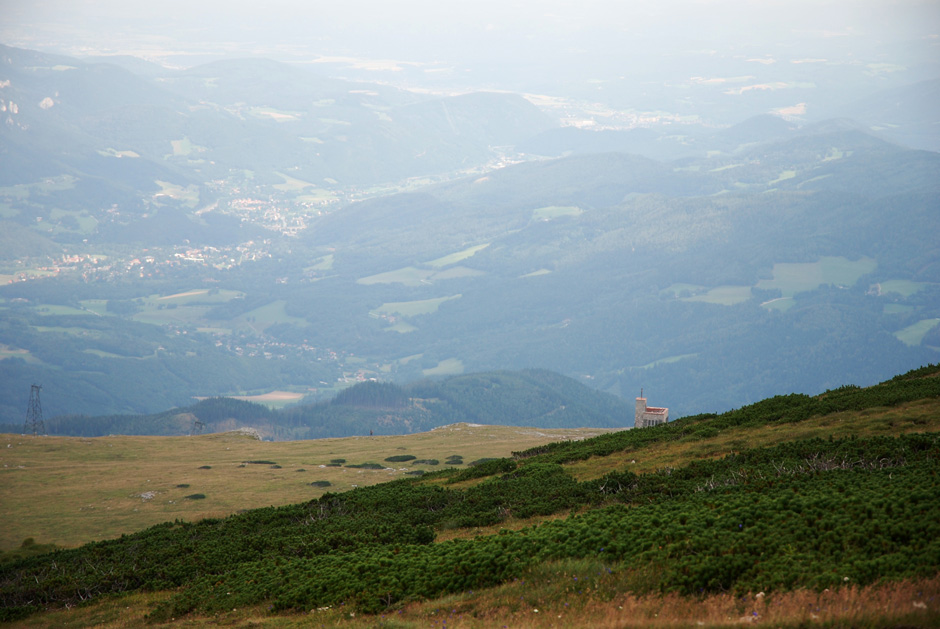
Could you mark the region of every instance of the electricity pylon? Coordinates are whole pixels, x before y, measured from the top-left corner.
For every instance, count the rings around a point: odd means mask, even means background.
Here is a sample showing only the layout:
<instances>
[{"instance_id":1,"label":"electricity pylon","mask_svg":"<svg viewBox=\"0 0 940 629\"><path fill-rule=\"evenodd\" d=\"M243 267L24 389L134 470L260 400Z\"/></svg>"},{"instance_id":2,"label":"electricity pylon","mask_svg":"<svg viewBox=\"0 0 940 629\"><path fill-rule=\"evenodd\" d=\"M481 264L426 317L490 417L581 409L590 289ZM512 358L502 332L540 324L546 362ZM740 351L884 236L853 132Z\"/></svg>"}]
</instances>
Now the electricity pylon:
<instances>
[{"instance_id":1,"label":"electricity pylon","mask_svg":"<svg viewBox=\"0 0 940 629\"><path fill-rule=\"evenodd\" d=\"M35 436L41 434L46 435L41 407L40 396L41 385L32 384L31 389L29 403L26 419L24 426L24 434L30 433Z\"/></svg>"}]
</instances>

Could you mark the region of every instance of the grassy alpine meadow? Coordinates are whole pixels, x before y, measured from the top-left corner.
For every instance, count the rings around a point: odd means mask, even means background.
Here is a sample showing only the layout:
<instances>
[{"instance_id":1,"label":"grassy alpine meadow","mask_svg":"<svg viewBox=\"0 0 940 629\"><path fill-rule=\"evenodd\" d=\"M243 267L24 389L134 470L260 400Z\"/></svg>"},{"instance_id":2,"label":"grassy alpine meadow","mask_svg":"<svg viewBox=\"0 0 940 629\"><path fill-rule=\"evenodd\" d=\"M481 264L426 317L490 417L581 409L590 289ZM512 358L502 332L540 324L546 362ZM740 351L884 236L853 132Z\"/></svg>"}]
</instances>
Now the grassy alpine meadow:
<instances>
[{"instance_id":1,"label":"grassy alpine meadow","mask_svg":"<svg viewBox=\"0 0 940 629\"><path fill-rule=\"evenodd\" d=\"M95 438L0 435L0 502L3 506L4 524L0 529L0 551L14 551L29 537L42 544L72 546L127 534L169 520L227 516L240 510L289 504L318 498L327 491L338 492L448 467L462 467L480 458L509 456L514 450L561 439L582 439L608 431L587 429L536 429L456 424L425 433L401 436L358 437L286 442L266 442L237 432L181 437L117 436ZM386 462L385 458L409 454L415 457L403 462ZM348 467L371 463L379 469ZM187 498L198 493L205 498Z\"/></svg>"},{"instance_id":2,"label":"grassy alpine meadow","mask_svg":"<svg viewBox=\"0 0 940 629\"><path fill-rule=\"evenodd\" d=\"M781 395L722 414L701 414L647 429L600 433L587 439L550 440L548 431L456 425L417 436L318 441L323 450L300 450L304 442L266 444L230 434L208 436L187 469L194 475L228 467L217 486L178 483L182 502L202 503L240 478L315 472L319 497L275 507L237 509L231 516L193 521L181 517L117 538L49 552L44 539L28 540L0 561L0 620L25 626L136 626L142 623L175 625L405 627L721 627L755 623L778 627L934 627L940 620L940 366L928 366L868 388L845 386L817 396ZM327 470L346 475L386 474L389 482L346 488L326 479ZM462 432L472 432L480 452L496 452L487 442L503 435L512 457L478 457L462 444ZM123 452L129 470L149 462L157 448ZM113 446L84 451L84 461L113 463ZM184 451L200 439L180 439L176 449ZM525 435L542 441L519 451ZM11 479L27 470L7 463ZM409 476L418 466L441 471ZM35 502L56 501L56 496L32 495ZM275 494L261 483L253 492ZM37 483L22 491L41 492ZM60 471L53 484L69 475Z\"/></svg>"}]
</instances>

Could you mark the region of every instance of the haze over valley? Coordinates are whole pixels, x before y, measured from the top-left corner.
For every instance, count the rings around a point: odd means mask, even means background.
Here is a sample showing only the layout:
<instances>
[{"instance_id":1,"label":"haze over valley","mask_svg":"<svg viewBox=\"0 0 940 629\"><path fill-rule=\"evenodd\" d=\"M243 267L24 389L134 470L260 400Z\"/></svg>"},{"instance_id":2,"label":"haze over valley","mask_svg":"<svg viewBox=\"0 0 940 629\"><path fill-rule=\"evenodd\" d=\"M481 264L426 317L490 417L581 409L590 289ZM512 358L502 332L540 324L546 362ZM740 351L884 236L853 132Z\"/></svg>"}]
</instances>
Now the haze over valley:
<instances>
[{"instance_id":1,"label":"haze over valley","mask_svg":"<svg viewBox=\"0 0 940 629\"><path fill-rule=\"evenodd\" d=\"M575 11L566 3L458 3L446 15L430 5L407 2L402 11L362 2L358 19L340 9L274 3L262 23L252 9L204 3L161 11L139 4L8 3L0 47L0 421L9 433L21 430L30 384L41 383L46 417L158 414L211 396L234 396L275 406L324 402L354 383L375 379L421 390L423 380L522 369L550 370L601 392L630 400L643 388L673 415L724 411L782 392L817 393L849 383L867 385L936 360L940 342L940 136L937 123L937 9L931 2L831 3L807 18L807 5L682 3L626 9L601 1ZM322 434L296 427L270 432L283 437ZM518 412L496 423L516 423L542 416ZM412 421L403 417L390 431L408 431Z\"/></svg>"}]
</instances>

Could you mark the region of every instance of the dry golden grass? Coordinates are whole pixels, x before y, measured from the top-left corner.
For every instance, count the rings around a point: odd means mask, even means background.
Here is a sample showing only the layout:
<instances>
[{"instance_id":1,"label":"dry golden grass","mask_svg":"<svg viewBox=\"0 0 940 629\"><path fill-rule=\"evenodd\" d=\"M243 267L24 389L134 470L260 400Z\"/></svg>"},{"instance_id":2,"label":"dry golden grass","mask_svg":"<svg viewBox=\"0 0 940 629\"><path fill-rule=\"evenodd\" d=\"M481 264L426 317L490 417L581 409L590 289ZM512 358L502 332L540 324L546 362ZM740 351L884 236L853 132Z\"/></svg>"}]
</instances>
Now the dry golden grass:
<instances>
[{"instance_id":1,"label":"dry golden grass","mask_svg":"<svg viewBox=\"0 0 940 629\"><path fill-rule=\"evenodd\" d=\"M297 502L319 496L324 490L309 486L312 480L330 480L337 491L399 477L410 464L393 464L395 469L377 471L319 466L341 457L349 463L382 462L387 455L406 454L443 460L458 453L468 462L478 458L498 456L560 438L579 438L600 432L557 431L457 425L418 435L272 443L232 434L210 435L192 438L117 437L94 439L40 438L0 435L0 460L4 476L0 496L6 522L0 530L0 544L9 549L30 535L42 543L72 544L111 536L177 517L188 519L231 513L237 509ZM821 593L801 590L743 597L727 594L704 597L631 594L648 590L656 576L587 559L535 566L523 579L494 588L412 603L378 616L352 615L343 607L270 617L264 607L241 609L210 617L188 617L170 624L182 626L281 627L450 627L455 629L581 627L608 629L634 627L730 627L753 624L776 627L940 627L940 577L862 587L851 586ZM769 445L798 438L931 431L940 430L940 403L924 401L895 408L836 414L799 423L740 430L704 441L664 444L639 452L570 464L580 478L596 477L619 466L644 472L757 445ZM84 607L35 615L11 627L138 627L148 622L145 614L172 594L162 591L101 600ZM499 528L515 529L533 525L537 520L510 520L492 528L441 530L439 540L495 534ZM253 464L239 466L246 460L275 460L282 468ZM183 494L206 493L206 500L181 500ZM140 493L156 491L154 499L142 501Z\"/></svg>"},{"instance_id":2,"label":"dry golden grass","mask_svg":"<svg viewBox=\"0 0 940 629\"><path fill-rule=\"evenodd\" d=\"M459 453L467 463L480 458L509 456L514 451L561 439L577 439L595 435L605 431L585 429L555 430L458 424L423 433L401 436L358 437L287 442L263 442L234 432L190 437L152 437L120 436L89 438L0 435L0 502L3 512L3 524L0 528L0 550L14 550L29 536L39 543L73 547L89 541L112 538L176 518L192 521L207 517L221 517L241 510L298 503L319 497L326 491L343 491L403 477L406 471L441 469L447 456ZM421 459L439 459L439 466L383 462L386 457L409 453ZM323 467L333 459L346 459L347 464L373 462L390 466L381 470ZM332 485L325 488L311 486L311 481L328 480ZM253 460L274 461L280 468L265 464L244 464ZM195 501L184 497L203 493L207 498Z\"/></svg>"},{"instance_id":3,"label":"dry golden grass","mask_svg":"<svg viewBox=\"0 0 940 629\"><path fill-rule=\"evenodd\" d=\"M698 441L659 443L644 448L640 451L628 451L567 464L566 469L580 481L598 478L615 469L628 469L636 473L644 473L667 467L679 467L695 459L723 457L734 451L753 447L770 446L798 439L857 436L892 435L940 431L940 400L926 399L890 408L877 408L856 412L844 412L812 418L801 422L776 424L747 428L736 428L709 439Z\"/></svg>"},{"instance_id":4,"label":"dry golden grass","mask_svg":"<svg viewBox=\"0 0 940 629\"><path fill-rule=\"evenodd\" d=\"M583 591L571 586L573 575L562 566L554 572L480 592L462 594L424 602L412 603L376 616L362 616L337 607L272 617L260 608L238 609L220 615L187 617L168 624L181 627L216 626L290 628L300 627L391 628L447 627L454 629L487 629L493 627L520 629L574 628L590 627L598 629L707 627L716 628L749 625L775 627L841 627L864 628L888 627L923 628L940 626L940 577L915 581L911 580L866 587L850 586L820 593L802 590L764 596L723 594L704 597L683 597L675 594L635 596L626 591L632 576L616 574L594 581ZM20 628L53 627L99 627L105 629L123 629L147 625L146 614L171 594L164 592L105 599L88 606L39 614L9 626Z\"/></svg>"}]
</instances>

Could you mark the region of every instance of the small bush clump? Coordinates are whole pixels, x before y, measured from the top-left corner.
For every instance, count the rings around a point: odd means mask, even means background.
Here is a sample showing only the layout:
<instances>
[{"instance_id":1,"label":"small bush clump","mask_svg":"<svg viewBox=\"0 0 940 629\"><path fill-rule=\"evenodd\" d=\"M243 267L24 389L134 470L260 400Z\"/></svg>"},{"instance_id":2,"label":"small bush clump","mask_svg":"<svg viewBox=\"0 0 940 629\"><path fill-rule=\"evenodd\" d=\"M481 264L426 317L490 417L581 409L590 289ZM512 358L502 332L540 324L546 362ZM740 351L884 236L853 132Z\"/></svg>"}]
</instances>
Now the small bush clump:
<instances>
[{"instance_id":1,"label":"small bush clump","mask_svg":"<svg viewBox=\"0 0 940 629\"><path fill-rule=\"evenodd\" d=\"M471 463L469 467L460 471L449 478L448 484L499 474L505 474L511 472L517 468L517 464L513 460L504 458L494 459L490 458L488 459L480 459Z\"/></svg>"},{"instance_id":2,"label":"small bush clump","mask_svg":"<svg viewBox=\"0 0 940 629\"><path fill-rule=\"evenodd\" d=\"M387 462L405 462L417 459L416 455L394 455L383 459Z\"/></svg>"},{"instance_id":3,"label":"small bush clump","mask_svg":"<svg viewBox=\"0 0 940 629\"><path fill-rule=\"evenodd\" d=\"M185 496L184 499L194 500L198 500L205 499L206 495L202 493L196 493Z\"/></svg>"},{"instance_id":4,"label":"small bush clump","mask_svg":"<svg viewBox=\"0 0 940 629\"><path fill-rule=\"evenodd\" d=\"M311 486L322 487L329 487L333 484L330 481L326 480L320 480L310 483Z\"/></svg>"}]
</instances>

